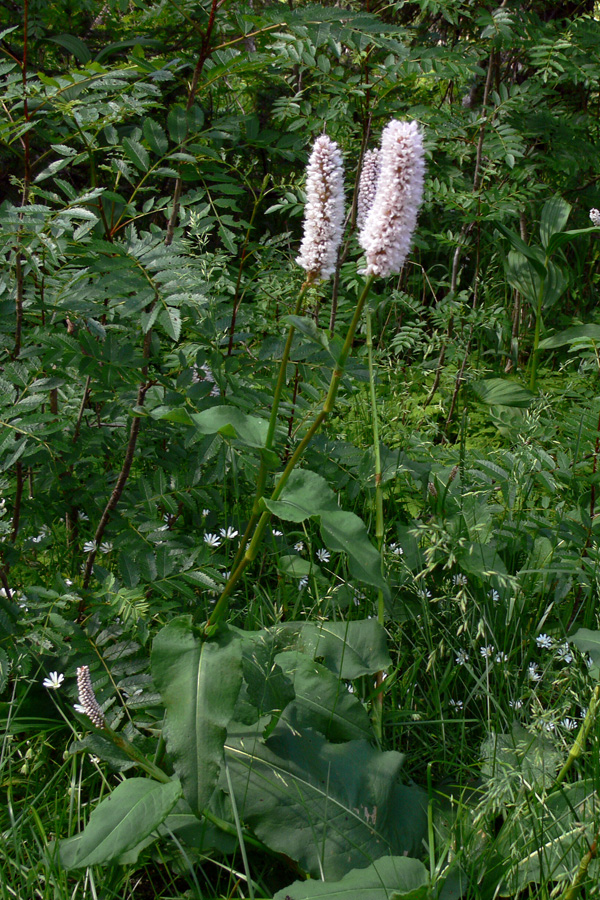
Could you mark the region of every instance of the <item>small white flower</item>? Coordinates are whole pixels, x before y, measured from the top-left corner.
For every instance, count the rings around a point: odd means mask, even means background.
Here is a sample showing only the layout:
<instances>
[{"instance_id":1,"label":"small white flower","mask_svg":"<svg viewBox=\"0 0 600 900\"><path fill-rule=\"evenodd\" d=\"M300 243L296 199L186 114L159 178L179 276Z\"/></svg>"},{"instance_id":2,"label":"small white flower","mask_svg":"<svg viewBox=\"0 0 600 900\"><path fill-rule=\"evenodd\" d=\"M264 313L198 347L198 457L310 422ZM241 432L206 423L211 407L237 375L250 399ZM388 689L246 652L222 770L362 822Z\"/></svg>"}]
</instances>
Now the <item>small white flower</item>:
<instances>
[{"instance_id":1,"label":"small white flower","mask_svg":"<svg viewBox=\"0 0 600 900\"><path fill-rule=\"evenodd\" d=\"M308 576L304 576L299 579L298 587L299 591L305 590L304 589L308 584Z\"/></svg>"},{"instance_id":2,"label":"small white flower","mask_svg":"<svg viewBox=\"0 0 600 900\"><path fill-rule=\"evenodd\" d=\"M283 536L283 532L279 530L275 529L273 529L272 532L273 536L276 537L281 537Z\"/></svg>"},{"instance_id":3,"label":"small white flower","mask_svg":"<svg viewBox=\"0 0 600 900\"><path fill-rule=\"evenodd\" d=\"M552 732L556 729L556 725L553 721L543 722L543 727L544 731L548 732Z\"/></svg>"},{"instance_id":4,"label":"small white flower","mask_svg":"<svg viewBox=\"0 0 600 900\"><path fill-rule=\"evenodd\" d=\"M592 208L589 212L589 217L592 222L594 226L600 227L600 212L597 208Z\"/></svg>"},{"instance_id":5,"label":"small white flower","mask_svg":"<svg viewBox=\"0 0 600 900\"><path fill-rule=\"evenodd\" d=\"M417 594L420 599L424 600L428 599L432 597L432 594L430 590L426 588L418 588L417 590Z\"/></svg>"},{"instance_id":6,"label":"small white flower","mask_svg":"<svg viewBox=\"0 0 600 900\"><path fill-rule=\"evenodd\" d=\"M84 552L92 552L96 550L97 549L97 545L95 540L85 542L83 548Z\"/></svg>"},{"instance_id":7,"label":"small white flower","mask_svg":"<svg viewBox=\"0 0 600 900\"><path fill-rule=\"evenodd\" d=\"M466 586L468 583L468 579L466 575L460 573L453 576L452 580L454 585L462 587Z\"/></svg>"},{"instance_id":8,"label":"small white flower","mask_svg":"<svg viewBox=\"0 0 600 900\"><path fill-rule=\"evenodd\" d=\"M293 548L296 552L300 553L304 552L304 542L300 541L296 543L295 543Z\"/></svg>"},{"instance_id":9,"label":"small white flower","mask_svg":"<svg viewBox=\"0 0 600 900\"><path fill-rule=\"evenodd\" d=\"M528 668L528 676L530 680L536 682L540 681L542 677L538 670L538 664L534 662L530 662Z\"/></svg>"},{"instance_id":10,"label":"small white flower","mask_svg":"<svg viewBox=\"0 0 600 900\"><path fill-rule=\"evenodd\" d=\"M100 544L100 553L101 553L105 554L110 552L113 548L113 544L109 541L106 541Z\"/></svg>"},{"instance_id":11,"label":"small white flower","mask_svg":"<svg viewBox=\"0 0 600 900\"><path fill-rule=\"evenodd\" d=\"M202 516L205 517L209 515L210 511L210 510L205 508L205 509L202 510Z\"/></svg>"},{"instance_id":12,"label":"small white flower","mask_svg":"<svg viewBox=\"0 0 600 900\"><path fill-rule=\"evenodd\" d=\"M541 634L537 636L536 641L537 646L542 649L551 649L553 642L551 637L545 633L541 633Z\"/></svg>"},{"instance_id":13,"label":"small white flower","mask_svg":"<svg viewBox=\"0 0 600 900\"><path fill-rule=\"evenodd\" d=\"M66 586L71 587L73 584L72 580L66 578L65 581Z\"/></svg>"},{"instance_id":14,"label":"small white flower","mask_svg":"<svg viewBox=\"0 0 600 900\"><path fill-rule=\"evenodd\" d=\"M50 673L43 681L43 685L45 688L54 690L58 689L64 680L64 675L55 671Z\"/></svg>"},{"instance_id":15,"label":"small white flower","mask_svg":"<svg viewBox=\"0 0 600 900\"><path fill-rule=\"evenodd\" d=\"M209 546L214 548L218 548L221 543L219 536L213 533L204 533L204 542Z\"/></svg>"},{"instance_id":16,"label":"small white flower","mask_svg":"<svg viewBox=\"0 0 600 900\"><path fill-rule=\"evenodd\" d=\"M573 661L573 657L568 641L564 641L556 650L556 658L559 660L569 664Z\"/></svg>"},{"instance_id":17,"label":"small white flower","mask_svg":"<svg viewBox=\"0 0 600 900\"><path fill-rule=\"evenodd\" d=\"M73 705L73 709L77 712L81 714L86 714L86 710L85 709L81 704L77 703Z\"/></svg>"},{"instance_id":18,"label":"small white flower","mask_svg":"<svg viewBox=\"0 0 600 900\"><path fill-rule=\"evenodd\" d=\"M576 720L569 717L565 717L560 723L563 728L570 731L575 730L578 726Z\"/></svg>"},{"instance_id":19,"label":"small white flower","mask_svg":"<svg viewBox=\"0 0 600 900\"><path fill-rule=\"evenodd\" d=\"M495 657L495 662L498 664L502 664L508 662L508 655L504 652L498 652Z\"/></svg>"},{"instance_id":20,"label":"small white flower","mask_svg":"<svg viewBox=\"0 0 600 900\"><path fill-rule=\"evenodd\" d=\"M463 707L463 701L459 700L450 699L449 702L450 707L457 709L462 709Z\"/></svg>"},{"instance_id":21,"label":"small white flower","mask_svg":"<svg viewBox=\"0 0 600 900\"><path fill-rule=\"evenodd\" d=\"M353 682L346 682L346 685L348 692L353 693L355 692L355 689L353 684L351 683Z\"/></svg>"},{"instance_id":22,"label":"small white flower","mask_svg":"<svg viewBox=\"0 0 600 900\"><path fill-rule=\"evenodd\" d=\"M493 603L497 603L500 599L500 595L498 591L494 589L492 589L489 593L488 595L491 599Z\"/></svg>"},{"instance_id":23,"label":"small white flower","mask_svg":"<svg viewBox=\"0 0 600 900\"><path fill-rule=\"evenodd\" d=\"M78 515L78 518L82 521L89 521L89 516L84 512L80 511Z\"/></svg>"},{"instance_id":24,"label":"small white flower","mask_svg":"<svg viewBox=\"0 0 600 900\"><path fill-rule=\"evenodd\" d=\"M588 707L581 707L580 710L580 715L582 719L585 719L587 715L588 711Z\"/></svg>"},{"instance_id":25,"label":"small white flower","mask_svg":"<svg viewBox=\"0 0 600 900\"><path fill-rule=\"evenodd\" d=\"M457 665L464 665L469 661L469 656L466 651L461 649L458 652L455 660Z\"/></svg>"},{"instance_id":26,"label":"small white flower","mask_svg":"<svg viewBox=\"0 0 600 900\"><path fill-rule=\"evenodd\" d=\"M480 655L484 658L491 658L494 653L494 645L487 645L480 648Z\"/></svg>"},{"instance_id":27,"label":"small white flower","mask_svg":"<svg viewBox=\"0 0 600 900\"><path fill-rule=\"evenodd\" d=\"M509 702L509 706L514 709L516 710L520 710L523 706L523 700L521 699L518 699L514 700L510 700Z\"/></svg>"},{"instance_id":28,"label":"small white flower","mask_svg":"<svg viewBox=\"0 0 600 900\"><path fill-rule=\"evenodd\" d=\"M316 551L316 555L320 562L325 563L330 561L331 554L328 550L324 549L320 549Z\"/></svg>"},{"instance_id":29,"label":"small white flower","mask_svg":"<svg viewBox=\"0 0 600 900\"><path fill-rule=\"evenodd\" d=\"M231 526L228 526L227 529L221 528L220 530L220 534L222 538L229 540L233 539L238 536L239 532Z\"/></svg>"},{"instance_id":30,"label":"small white flower","mask_svg":"<svg viewBox=\"0 0 600 900\"><path fill-rule=\"evenodd\" d=\"M391 543L389 546L390 551L396 556L401 556L405 553L403 549L399 544L395 543Z\"/></svg>"}]
</instances>

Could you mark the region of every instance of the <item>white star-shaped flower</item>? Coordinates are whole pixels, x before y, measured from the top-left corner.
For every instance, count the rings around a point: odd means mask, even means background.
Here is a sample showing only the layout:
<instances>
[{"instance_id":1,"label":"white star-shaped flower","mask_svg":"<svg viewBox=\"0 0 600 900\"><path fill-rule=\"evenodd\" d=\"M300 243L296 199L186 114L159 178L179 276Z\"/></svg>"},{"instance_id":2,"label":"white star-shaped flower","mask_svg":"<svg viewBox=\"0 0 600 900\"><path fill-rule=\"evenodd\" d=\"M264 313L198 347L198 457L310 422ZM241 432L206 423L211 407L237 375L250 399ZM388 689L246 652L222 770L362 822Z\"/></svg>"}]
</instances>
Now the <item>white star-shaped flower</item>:
<instances>
[{"instance_id":1,"label":"white star-shaped flower","mask_svg":"<svg viewBox=\"0 0 600 900\"><path fill-rule=\"evenodd\" d=\"M50 672L48 677L43 680L43 686L48 689L57 690L60 686L64 680L64 675L55 671L54 672Z\"/></svg>"}]
</instances>

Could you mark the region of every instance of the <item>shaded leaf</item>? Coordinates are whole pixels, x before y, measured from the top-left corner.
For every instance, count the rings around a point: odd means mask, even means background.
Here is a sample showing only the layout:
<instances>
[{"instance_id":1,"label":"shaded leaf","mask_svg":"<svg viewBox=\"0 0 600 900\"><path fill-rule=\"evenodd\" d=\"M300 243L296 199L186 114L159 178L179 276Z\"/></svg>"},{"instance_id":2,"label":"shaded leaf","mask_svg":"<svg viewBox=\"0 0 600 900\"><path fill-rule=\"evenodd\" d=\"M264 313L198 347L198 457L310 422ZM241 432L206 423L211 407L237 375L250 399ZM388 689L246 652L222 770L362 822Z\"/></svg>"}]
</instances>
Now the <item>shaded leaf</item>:
<instances>
[{"instance_id":1,"label":"shaded leaf","mask_svg":"<svg viewBox=\"0 0 600 900\"><path fill-rule=\"evenodd\" d=\"M521 408L528 407L534 396L530 391L521 385L507 379L492 378L484 380L472 382L471 387L479 400L491 406L498 405Z\"/></svg>"},{"instance_id":2,"label":"shaded leaf","mask_svg":"<svg viewBox=\"0 0 600 900\"><path fill-rule=\"evenodd\" d=\"M132 778L123 782L94 809L84 830L81 834L60 842L59 851L61 862L66 869L91 866L117 860L128 851L137 846L164 820L181 795L181 785L177 779L164 784L146 778Z\"/></svg>"},{"instance_id":3,"label":"shaded leaf","mask_svg":"<svg viewBox=\"0 0 600 900\"><path fill-rule=\"evenodd\" d=\"M337 900L420 900L429 897L427 870L420 861L402 856L389 856L381 858L364 869L353 869L337 882L331 883L312 880L295 882L274 895L274 900L284 900L288 897L294 900L318 900L330 898Z\"/></svg>"},{"instance_id":4,"label":"shaded leaf","mask_svg":"<svg viewBox=\"0 0 600 900\"><path fill-rule=\"evenodd\" d=\"M220 634L216 640L200 640L192 626L191 615L173 620L160 631L154 640L151 657L152 674L166 709L164 732L167 748L175 770L181 780L185 798L194 812L198 813L207 805L213 792L220 772L227 727L232 715L240 688L242 678L240 641L227 632Z\"/></svg>"}]
</instances>

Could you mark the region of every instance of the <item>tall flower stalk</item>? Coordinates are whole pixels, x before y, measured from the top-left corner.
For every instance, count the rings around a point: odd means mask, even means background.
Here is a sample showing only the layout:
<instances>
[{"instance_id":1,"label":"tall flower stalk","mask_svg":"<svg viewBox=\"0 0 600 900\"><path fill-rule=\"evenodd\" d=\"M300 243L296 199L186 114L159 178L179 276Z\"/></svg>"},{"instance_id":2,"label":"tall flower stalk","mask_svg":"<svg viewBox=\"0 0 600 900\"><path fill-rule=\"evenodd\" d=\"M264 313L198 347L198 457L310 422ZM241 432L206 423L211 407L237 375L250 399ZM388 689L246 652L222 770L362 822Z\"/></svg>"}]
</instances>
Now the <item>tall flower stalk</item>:
<instances>
[{"instance_id":1,"label":"tall flower stalk","mask_svg":"<svg viewBox=\"0 0 600 900\"><path fill-rule=\"evenodd\" d=\"M422 196L424 171L422 136L416 124L393 121L384 129L380 154L369 157L373 167L364 185L370 189L363 194L365 221L359 238L367 259L365 285L357 303L343 346L337 358L323 404L276 480L270 499L274 501L280 497L294 469L301 459L308 445L333 408L358 326L374 279L399 272L408 252ZM306 279L296 304L295 315L300 312L305 292L314 281L328 279L335 270L337 254L342 236L344 214L342 157L336 144L324 135L317 139L309 160L306 185L307 201L304 224L304 234L297 262L306 272ZM210 637L226 612L231 594L245 570L256 557L271 513L261 508L266 485L267 469L264 458L261 462L252 514L234 561L231 574L205 627L205 635ZM292 323L289 330L275 390L266 443L266 450L272 450L280 398L285 384L286 370L295 329ZM380 493L377 526L378 545L383 553L383 507ZM374 418L376 455L379 451L377 422ZM377 730L381 735L382 717L381 708L377 720ZM379 601L379 619L383 619L383 596ZM381 464L377 468L381 479Z\"/></svg>"},{"instance_id":2,"label":"tall flower stalk","mask_svg":"<svg viewBox=\"0 0 600 900\"><path fill-rule=\"evenodd\" d=\"M297 298L293 315L299 316L308 290L313 281L328 279L335 270L337 255L343 233L344 207L343 160L338 145L325 134L315 140L306 171L306 201L303 238L296 263L306 270L306 278ZM276 382L265 444L266 452L273 449L279 406L286 380L287 368L296 326L290 324ZM233 562L232 572L235 573L258 521L260 512L260 501L265 492L268 470L265 453L261 458L252 512Z\"/></svg>"}]
</instances>

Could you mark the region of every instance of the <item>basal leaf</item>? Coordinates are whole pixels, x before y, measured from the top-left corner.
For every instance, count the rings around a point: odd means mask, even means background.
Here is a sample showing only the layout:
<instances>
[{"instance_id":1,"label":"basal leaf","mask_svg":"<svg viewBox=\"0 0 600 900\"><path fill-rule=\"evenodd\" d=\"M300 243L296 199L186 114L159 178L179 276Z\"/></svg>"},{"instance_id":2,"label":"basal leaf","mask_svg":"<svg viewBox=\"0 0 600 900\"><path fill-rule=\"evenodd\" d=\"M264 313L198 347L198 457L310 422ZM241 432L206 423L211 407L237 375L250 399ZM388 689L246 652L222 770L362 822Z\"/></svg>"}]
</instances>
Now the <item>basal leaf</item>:
<instances>
[{"instance_id":1,"label":"basal leaf","mask_svg":"<svg viewBox=\"0 0 600 900\"><path fill-rule=\"evenodd\" d=\"M540 224L540 236L543 247L547 248L551 237L557 233L562 232L567 222L571 209L570 204L560 196L556 196L546 202L542 210Z\"/></svg>"},{"instance_id":2,"label":"basal leaf","mask_svg":"<svg viewBox=\"0 0 600 900\"><path fill-rule=\"evenodd\" d=\"M419 853L426 828L426 795L421 791L400 785L398 779L403 756L393 751L383 753L364 740L332 745L313 730L295 734L286 724L277 726L270 738L263 742L250 728L228 736L226 747L227 760L240 815L253 832L271 847L293 858L315 878L340 879L352 868L366 867L381 856Z\"/></svg>"},{"instance_id":3,"label":"basal leaf","mask_svg":"<svg viewBox=\"0 0 600 900\"><path fill-rule=\"evenodd\" d=\"M210 641L201 641L193 628L190 615L173 620L160 631L154 640L151 657L152 675L166 707L164 734L168 751L176 772L181 780L185 798L194 812L199 813L207 805L214 790L220 771L227 728L235 706L242 678L240 641L227 632Z\"/></svg>"},{"instance_id":4,"label":"basal leaf","mask_svg":"<svg viewBox=\"0 0 600 900\"><path fill-rule=\"evenodd\" d=\"M176 779L165 784L146 778L132 778L123 782L94 809L83 832L75 837L60 842L59 851L61 862L66 869L85 867L118 860L123 854L135 847L160 825L181 796L181 783Z\"/></svg>"},{"instance_id":5,"label":"basal leaf","mask_svg":"<svg viewBox=\"0 0 600 900\"><path fill-rule=\"evenodd\" d=\"M353 869L342 878L334 883L315 880L297 881L275 894L274 900L284 900L293 896L293 900L392 900L424 900L429 896L427 870L419 860L401 856L387 856L379 859L364 869Z\"/></svg>"}]
</instances>

